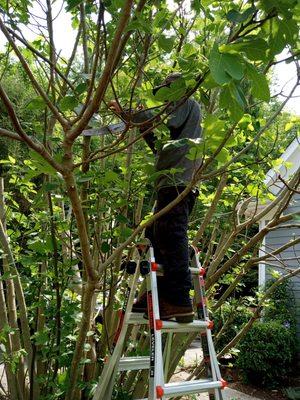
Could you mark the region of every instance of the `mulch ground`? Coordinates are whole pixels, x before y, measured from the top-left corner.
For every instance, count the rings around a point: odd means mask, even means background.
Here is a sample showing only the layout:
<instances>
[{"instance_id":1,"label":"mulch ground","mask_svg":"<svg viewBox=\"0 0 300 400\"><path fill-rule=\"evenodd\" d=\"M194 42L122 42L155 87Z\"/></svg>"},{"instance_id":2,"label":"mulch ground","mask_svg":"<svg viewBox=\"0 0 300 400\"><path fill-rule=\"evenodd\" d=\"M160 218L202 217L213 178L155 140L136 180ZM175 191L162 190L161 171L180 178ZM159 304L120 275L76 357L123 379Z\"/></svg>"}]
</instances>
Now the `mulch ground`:
<instances>
[{"instance_id":1,"label":"mulch ground","mask_svg":"<svg viewBox=\"0 0 300 400\"><path fill-rule=\"evenodd\" d=\"M247 385L240 382L230 383L229 387L244 393L250 396L265 400L285 400L288 398L280 391L282 390L272 390L262 389L251 385Z\"/></svg>"},{"instance_id":2,"label":"mulch ground","mask_svg":"<svg viewBox=\"0 0 300 400\"><path fill-rule=\"evenodd\" d=\"M287 400L288 398L286 394L284 393L284 389L289 387L293 388L300 387L300 376L291 376L281 387L276 390L261 388L252 384L247 384L243 383L241 374L239 370L235 368L229 368L225 366L221 366L221 372L224 379L228 381L229 387L233 389L244 393L251 396L264 400Z\"/></svg>"},{"instance_id":3,"label":"mulch ground","mask_svg":"<svg viewBox=\"0 0 300 400\"><path fill-rule=\"evenodd\" d=\"M245 384L239 381L230 383L229 386L231 388L242 392L250 396L256 397L263 400L287 400L288 398L284 393L283 389L289 387L300 387L300 377L293 377L283 388L277 389L279 390L263 389L249 384Z\"/></svg>"}]
</instances>

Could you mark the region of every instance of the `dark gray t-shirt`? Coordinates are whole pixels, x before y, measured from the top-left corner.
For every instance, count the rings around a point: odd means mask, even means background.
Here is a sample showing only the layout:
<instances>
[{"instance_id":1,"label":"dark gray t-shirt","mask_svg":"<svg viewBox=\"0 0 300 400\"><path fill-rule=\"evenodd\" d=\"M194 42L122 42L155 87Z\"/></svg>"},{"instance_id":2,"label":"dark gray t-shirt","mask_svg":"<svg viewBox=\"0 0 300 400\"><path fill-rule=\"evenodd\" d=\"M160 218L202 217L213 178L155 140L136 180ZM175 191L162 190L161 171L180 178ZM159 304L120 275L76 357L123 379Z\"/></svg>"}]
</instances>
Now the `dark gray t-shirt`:
<instances>
[{"instance_id":1,"label":"dark gray t-shirt","mask_svg":"<svg viewBox=\"0 0 300 400\"><path fill-rule=\"evenodd\" d=\"M177 107L175 103L167 112L171 113L166 124L170 131L170 139L161 149L156 151L156 162L155 166L157 172L161 172L156 180L156 190L162 187L177 186L186 186L192 179L194 173L199 167L201 163L201 158L191 159L187 158L191 148L195 142L199 141L202 135L201 122L201 113L199 104L193 99L187 99L183 104ZM134 122L143 122L153 118L154 114L149 109L136 114L133 119Z\"/></svg>"}]
</instances>

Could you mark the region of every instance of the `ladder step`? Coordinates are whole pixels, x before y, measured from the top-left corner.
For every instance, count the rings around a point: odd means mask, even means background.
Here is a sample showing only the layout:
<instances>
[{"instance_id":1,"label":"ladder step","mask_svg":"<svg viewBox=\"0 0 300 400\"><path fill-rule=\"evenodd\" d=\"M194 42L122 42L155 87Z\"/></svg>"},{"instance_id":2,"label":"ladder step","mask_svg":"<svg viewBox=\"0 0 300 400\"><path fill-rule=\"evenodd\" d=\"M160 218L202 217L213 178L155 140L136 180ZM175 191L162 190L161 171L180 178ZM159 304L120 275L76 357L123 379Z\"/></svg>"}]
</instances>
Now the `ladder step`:
<instances>
[{"instance_id":1,"label":"ladder step","mask_svg":"<svg viewBox=\"0 0 300 400\"><path fill-rule=\"evenodd\" d=\"M149 369L150 360L150 356L137 356L135 357L123 357L121 358L119 364L118 369L119 373L121 371L136 370Z\"/></svg>"},{"instance_id":2,"label":"ladder step","mask_svg":"<svg viewBox=\"0 0 300 400\"><path fill-rule=\"evenodd\" d=\"M190 323L178 323L174 321L161 321L161 325L160 329L164 332L176 331L177 332L193 332L201 330L205 330L205 329L210 327L211 321L195 320ZM128 324L138 325L141 324L147 324L149 323L148 319L144 318L144 313L130 313Z\"/></svg>"},{"instance_id":3,"label":"ladder step","mask_svg":"<svg viewBox=\"0 0 300 400\"><path fill-rule=\"evenodd\" d=\"M148 325L149 322L148 319L144 318L144 313L132 313L132 311L129 315L129 317L128 324L132 324L135 325L144 324Z\"/></svg>"},{"instance_id":4,"label":"ladder step","mask_svg":"<svg viewBox=\"0 0 300 400\"><path fill-rule=\"evenodd\" d=\"M173 321L160 321L162 322L162 326L161 330L164 332L175 332L173 331L180 332L192 332L202 330L206 330L204 329L208 328L209 322L200 320L194 320L193 322L189 323L180 323Z\"/></svg>"},{"instance_id":5,"label":"ladder step","mask_svg":"<svg viewBox=\"0 0 300 400\"><path fill-rule=\"evenodd\" d=\"M206 392L215 389L220 389L224 386L221 381L214 381L210 379L200 379L202 380L197 380L184 382L180 382L170 383L163 386L164 396L167 397L173 397L173 395L196 394L202 392Z\"/></svg>"},{"instance_id":6,"label":"ladder step","mask_svg":"<svg viewBox=\"0 0 300 400\"><path fill-rule=\"evenodd\" d=\"M198 276L200 273L199 268L191 267L189 269L192 275L194 275ZM157 264L157 273L160 277L161 276L163 275L163 265L161 264Z\"/></svg>"}]
</instances>

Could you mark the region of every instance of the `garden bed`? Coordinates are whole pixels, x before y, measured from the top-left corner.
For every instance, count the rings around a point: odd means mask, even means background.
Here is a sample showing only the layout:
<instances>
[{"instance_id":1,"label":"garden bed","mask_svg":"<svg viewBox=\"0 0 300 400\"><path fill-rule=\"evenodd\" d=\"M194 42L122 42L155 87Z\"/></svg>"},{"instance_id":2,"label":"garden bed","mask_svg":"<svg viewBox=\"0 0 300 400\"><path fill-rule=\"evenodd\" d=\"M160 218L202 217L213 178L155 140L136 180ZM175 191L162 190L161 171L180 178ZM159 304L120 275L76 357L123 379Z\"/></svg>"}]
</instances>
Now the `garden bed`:
<instances>
[{"instance_id":1,"label":"garden bed","mask_svg":"<svg viewBox=\"0 0 300 400\"><path fill-rule=\"evenodd\" d=\"M262 388L249 384L242 383L241 381L230 383L229 387L233 389L237 390L251 396L264 400L287 400L288 398L284 392L285 387L281 389L274 390L270 389ZM287 387L291 387L293 388L300 387L300 376L295 378L291 378L290 382L285 386Z\"/></svg>"},{"instance_id":2,"label":"garden bed","mask_svg":"<svg viewBox=\"0 0 300 400\"><path fill-rule=\"evenodd\" d=\"M259 388L252 385L248 385L241 382L236 382L231 384L230 383L229 387L235 390L237 390L246 394L260 399L267 400L286 400L287 398L282 392L281 390L271 390Z\"/></svg>"}]
</instances>

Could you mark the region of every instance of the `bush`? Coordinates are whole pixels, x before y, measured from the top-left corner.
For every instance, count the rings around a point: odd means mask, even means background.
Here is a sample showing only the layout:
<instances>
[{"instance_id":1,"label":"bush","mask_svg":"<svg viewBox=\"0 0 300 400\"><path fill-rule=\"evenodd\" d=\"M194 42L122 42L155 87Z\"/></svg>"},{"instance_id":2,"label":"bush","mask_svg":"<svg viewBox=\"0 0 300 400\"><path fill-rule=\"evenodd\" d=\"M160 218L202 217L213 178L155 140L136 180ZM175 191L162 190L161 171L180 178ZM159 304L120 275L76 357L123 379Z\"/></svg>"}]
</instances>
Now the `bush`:
<instances>
[{"instance_id":1,"label":"bush","mask_svg":"<svg viewBox=\"0 0 300 400\"><path fill-rule=\"evenodd\" d=\"M216 350L219 351L231 341L241 329L243 325L247 322L252 315L252 313L246 305L240 304L240 301L235 299L231 299L231 301L223 304L214 314L214 325L217 333L221 329L223 325L227 323L229 319L232 322L230 322L220 338L215 344L216 346Z\"/></svg>"},{"instance_id":2,"label":"bush","mask_svg":"<svg viewBox=\"0 0 300 400\"><path fill-rule=\"evenodd\" d=\"M264 309L263 318L264 321L273 321L275 320L283 324L292 328L292 330L296 331L296 314L295 299L293 295L293 290L290 282L285 280L281 285L277 287L273 294L268 304ZM270 279L266 285L266 289L272 285L277 279Z\"/></svg>"},{"instance_id":3,"label":"bush","mask_svg":"<svg viewBox=\"0 0 300 400\"><path fill-rule=\"evenodd\" d=\"M291 332L291 328L282 324L278 321L271 321L267 322L256 322L240 344L239 347L240 351L237 364L243 371L244 379L248 382L254 383L257 385L272 388L278 387L283 380L290 375L291 371L292 363L295 358L296 350L296 336Z\"/></svg>"}]
</instances>

